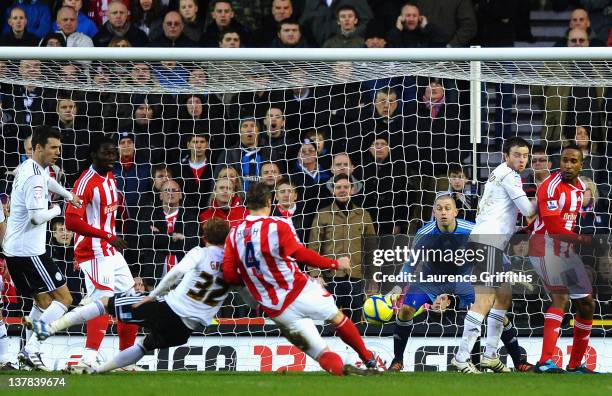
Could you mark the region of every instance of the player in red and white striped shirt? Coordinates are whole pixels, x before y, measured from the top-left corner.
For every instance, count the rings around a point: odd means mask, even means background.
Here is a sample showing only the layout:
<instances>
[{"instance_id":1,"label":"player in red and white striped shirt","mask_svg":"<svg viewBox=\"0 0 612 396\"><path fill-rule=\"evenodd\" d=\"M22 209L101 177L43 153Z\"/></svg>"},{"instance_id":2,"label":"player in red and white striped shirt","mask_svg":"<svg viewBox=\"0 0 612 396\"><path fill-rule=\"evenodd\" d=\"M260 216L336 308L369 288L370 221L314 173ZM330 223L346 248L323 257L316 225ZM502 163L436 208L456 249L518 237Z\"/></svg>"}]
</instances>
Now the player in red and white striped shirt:
<instances>
[{"instance_id":1,"label":"player in red and white striped shirt","mask_svg":"<svg viewBox=\"0 0 612 396\"><path fill-rule=\"evenodd\" d=\"M577 243L591 243L593 237L586 235L578 235L573 231L582 206L583 196L586 186L579 177L582 167L583 157L582 152L577 146L571 145L562 149L560 171L552 174L540 185L537 191L538 214L530 242L530 259L536 271L542 279L551 296L552 302L545 315L542 355L534 370L539 373L564 373L562 369L556 366L552 359L564 314L567 308L568 300L572 300L577 309L573 334L573 345L567 372L593 373L581 363L589 342L595 304L592 297L592 287L582 262L575 250Z\"/></svg>"},{"instance_id":2,"label":"player in red and white striped shirt","mask_svg":"<svg viewBox=\"0 0 612 396\"><path fill-rule=\"evenodd\" d=\"M299 269L297 262L322 269L347 269L351 266L348 257L342 257L337 260L327 259L301 245L291 221L283 218L270 216L272 204L269 189L262 183L252 183L248 192L246 202L251 214L241 223L230 231L226 241L224 260L222 265L225 282L232 284L245 284L253 298L259 303L266 314L274 320L286 338L319 363L323 369L335 375L356 374L369 374L377 365L377 356L367 349L354 323L338 309L332 296L318 281L308 276ZM345 366L340 356L329 349L317 330L313 320L319 320L328 322L335 326L337 334L358 353L368 370L359 370L349 365Z\"/></svg>"},{"instance_id":3,"label":"player in red and white striped shirt","mask_svg":"<svg viewBox=\"0 0 612 396\"><path fill-rule=\"evenodd\" d=\"M112 168L118 157L116 142L105 136L91 145L90 152L93 163L91 167L83 172L76 182L73 190L83 203L80 209L70 205L66 211L66 227L75 232L75 260L84 275L88 299L95 300L105 297L111 297L116 293L129 292L134 286L134 280L126 262L119 250L127 248L127 243L116 235L115 220L120 198ZM108 324L108 315L102 315L87 322L87 332L85 352L79 364L90 367L95 364L99 348L105 335ZM137 325L118 322L118 330L121 350L131 347L134 343L138 329Z\"/></svg>"}]
</instances>

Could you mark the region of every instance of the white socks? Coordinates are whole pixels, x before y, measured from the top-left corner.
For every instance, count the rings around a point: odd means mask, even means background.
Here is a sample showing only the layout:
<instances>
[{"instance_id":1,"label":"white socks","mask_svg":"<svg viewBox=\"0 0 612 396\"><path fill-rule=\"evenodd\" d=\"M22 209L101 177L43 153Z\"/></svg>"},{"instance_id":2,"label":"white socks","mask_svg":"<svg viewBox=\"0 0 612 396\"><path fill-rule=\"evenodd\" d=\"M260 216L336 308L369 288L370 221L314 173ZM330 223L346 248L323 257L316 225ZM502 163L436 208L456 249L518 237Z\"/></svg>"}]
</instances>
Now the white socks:
<instances>
[{"instance_id":1,"label":"white socks","mask_svg":"<svg viewBox=\"0 0 612 396\"><path fill-rule=\"evenodd\" d=\"M66 313L68 309L65 305L58 301L54 300L44 311L40 317L40 321L47 323L51 323L60 317L65 313Z\"/></svg>"},{"instance_id":2,"label":"white socks","mask_svg":"<svg viewBox=\"0 0 612 396\"><path fill-rule=\"evenodd\" d=\"M63 315L69 309L60 302L54 300L40 315L38 320L42 321L46 323L50 323L54 321ZM24 348L26 352L31 353L36 353L40 351L41 343L33 333L28 339Z\"/></svg>"},{"instance_id":3,"label":"white socks","mask_svg":"<svg viewBox=\"0 0 612 396\"><path fill-rule=\"evenodd\" d=\"M10 362L10 356L8 356L9 340L7 334L7 329L5 324L3 320L0 320L0 364L3 365L8 362Z\"/></svg>"},{"instance_id":4,"label":"white socks","mask_svg":"<svg viewBox=\"0 0 612 396\"><path fill-rule=\"evenodd\" d=\"M33 306L29 315L29 317L33 320L39 320L43 312L36 304L33 304ZM30 339L33 333L33 331L29 329L26 328L26 341Z\"/></svg>"},{"instance_id":5,"label":"white socks","mask_svg":"<svg viewBox=\"0 0 612 396\"><path fill-rule=\"evenodd\" d=\"M464 323L464 328L461 342L455 359L460 362L465 362L469 360L471 355L471 352L478 338L481 334L481 328L484 320L484 316L476 312L468 311Z\"/></svg>"},{"instance_id":6,"label":"white socks","mask_svg":"<svg viewBox=\"0 0 612 396\"><path fill-rule=\"evenodd\" d=\"M54 333L65 329L74 325L81 324L106 313L106 310L103 304L98 299L86 305L77 307L64 315L62 317L51 323L51 327Z\"/></svg>"},{"instance_id":7,"label":"white socks","mask_svg":"<svg viewBox=\"0 0 612 396\"><path fill-rule=\"evenodd\" d=\"M114 357L109 361L96 368L96 372L106 372L133 364L137 362L145 355L146 351L143 345L137 342L136 344L122 351Z\"/></svg>"},{"instance_id":8,"label":"white socks","mask_svg":"<svg viewBox=\"0 0 612 396\"><path fill-rule=\"evenodd\" d=\"M489 358L493 358L497 356L497 349L501 335L503 331L504 326L503 326L506 310L491 309L488 315L487 322L487 326L486 345L485 349L484 356Z\"/></svg>"}]
</instances>

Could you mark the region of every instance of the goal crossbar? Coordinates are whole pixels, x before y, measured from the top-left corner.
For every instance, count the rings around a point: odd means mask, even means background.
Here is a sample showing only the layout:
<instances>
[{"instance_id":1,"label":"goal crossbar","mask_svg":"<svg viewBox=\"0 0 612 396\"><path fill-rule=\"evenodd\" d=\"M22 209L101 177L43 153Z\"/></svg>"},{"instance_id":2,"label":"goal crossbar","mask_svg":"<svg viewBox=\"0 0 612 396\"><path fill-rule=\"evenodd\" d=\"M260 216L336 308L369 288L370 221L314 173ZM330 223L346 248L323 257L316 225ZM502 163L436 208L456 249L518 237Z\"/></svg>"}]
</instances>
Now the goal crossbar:
<instances>
[{"instance_id":1,"label":"goal crossbar","mask_svg":"<svg viewBox=\"0 0 612 396\"><path fill-rule=\"evenodd\" d=\"M612 61L612 47L574 48L442 48L392 48L376 49L362 48L314 48L310 49L250 48L231 49L211 48L131 48L125 51L114 48L86 48L72 47L59 49L50 47L0 47L0 58L8 60L35 59L60 60L145 61L162 61L166 60L185 61L262 61L273 62L302 61L320 61L324 62L341 61L379 61L383 62L406 61L562 61Z\"/></svg>"}]
</instances>

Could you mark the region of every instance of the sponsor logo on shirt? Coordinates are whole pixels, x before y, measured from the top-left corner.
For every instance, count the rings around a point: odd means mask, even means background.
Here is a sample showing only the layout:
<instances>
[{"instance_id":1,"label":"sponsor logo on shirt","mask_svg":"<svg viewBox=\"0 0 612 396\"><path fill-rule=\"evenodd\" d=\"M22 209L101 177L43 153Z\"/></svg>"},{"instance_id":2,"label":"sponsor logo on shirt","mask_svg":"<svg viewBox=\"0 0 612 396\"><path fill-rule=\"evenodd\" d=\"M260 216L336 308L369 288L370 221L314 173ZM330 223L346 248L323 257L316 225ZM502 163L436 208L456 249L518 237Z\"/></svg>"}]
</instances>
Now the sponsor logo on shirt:
<instances>
[{"instance_id":1,"label":"sponsor logo on shirt","mask_svg":"<svg viewBox=\"0 0 612 396\"><path fill-rule=\"evenodd\" d=\"M113 205L109 205L104 208L104 213L107 214L113 212L117 210L118 206L117 204L111 204Z\"/></svg>"},{"instance_id":2,"label":"sponsor logo on shirt","mask_svg":"<svg viewBox=\"0 0 612 396\"><path fill-rule=\"evenodd\" d=\"M33 190L34 194L34 198L37 199L42 199L44 194L43 189L43 188L39 186L35 186Z\"/></svg>"},{"instance_id":3,"label":"sponsor logo on shirt","mask_svg":"<svg viewBox=\"0 0 612 396\"><path fill-rule=\"evenodd\" d=\"M563 219L567 221L569 220L574 221L576 220L577 216L575 213L564 213L563 215Z\"/></svg>"}]
</instances>

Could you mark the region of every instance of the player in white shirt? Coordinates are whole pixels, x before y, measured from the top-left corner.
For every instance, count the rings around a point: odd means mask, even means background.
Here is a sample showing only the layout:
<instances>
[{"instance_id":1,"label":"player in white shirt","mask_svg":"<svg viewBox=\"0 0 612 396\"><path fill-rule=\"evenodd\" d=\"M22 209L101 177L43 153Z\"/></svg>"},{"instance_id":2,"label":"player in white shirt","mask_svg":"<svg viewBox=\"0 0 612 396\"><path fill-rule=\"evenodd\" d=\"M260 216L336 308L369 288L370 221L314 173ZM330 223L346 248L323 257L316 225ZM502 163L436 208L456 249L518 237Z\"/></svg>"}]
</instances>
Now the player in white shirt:
<instances>
[{"instance_id":1,"label":"player in white shirt","mask_svg":"<svg viewBox=\"0 0 612 396\"><path fill-rule=\"evenodd\" d=\"M47 321L52 321L65 313L72 300L64 275L46 251L47 222L61 213L61 208L54 204L49 208L49 192L55 193L77 206L81 205L81 200L63 188L49 175L48 167L56 162L59 157L61 144L59 130L42 125L34 131L32 138L33 154L16 169L12 190L10 205L10 213L3 242L3 250L6 257L7 267L17 290L22 297L33 298L34 302L30 317ZM26 334L27 340L26 344L18 356L20 363L39 370L47 370L40 357L40 342L30 333Z\"/></svg>"},{"instance_id":2,"label":"player in white shirt","mask_svg":"<svg viewBox=\"0 0 612 396\"><path fill-rule=\"evenodd\" d=\"M470 236L470 243L467 248L473 250L482 249L485 253L485 261L475 261L473 273L479 277L485 272L492 275L503 273L506 259L504 251L516 229L516 223L519 212L530 220L534 218L537 208L527 197L522 187L522 182L519 173L524 170L528 162L530 147L526 141L519 137L512 137L505 140L503 147L505 162L499 165L491 174L486 184L482 198L479 203L476 223ZM476 295L475 302L470 308L465 319L462 338L457 354L450 363L460 371L466 373L480 373L470 361L470 354L476 341L480 337L483 319L488 313L486 346L480 367L497 372L509 372L508 368L502 363L497 354L497 348L504 325L504 317L511 303L511 292L509 284L492 279L490 282L485 280L474 285Z\"/></svg>"},{"instance_id":3,"label":"player in white shirt","mask_svg":"<svg viewBox=\"0 0 612 396\"><path fill-rule=\"evenodd\" d=\"M168 272L155 289L146 297L139 295L117 294L113 297L106 297L76 308L50 324L40 321L30 321L25 324L36 333L41 341L71 326L83 323L97 316L109 313L124 322L135 323L151 330L142 342L122 351L111 360L95 368L80 366L67 368L73 372L90 374L105 372L134 364L148 352L160 348L167 348L185 344L193 331L201 331L211 323L228 294L229 286L224 282L221 267L224 252L223 248L229 229L229 224L223 220L214 218L207 221L203 227L203 237L207 247L197 247L188 252L182 260Z\"/></svg>"}]
</instances>

